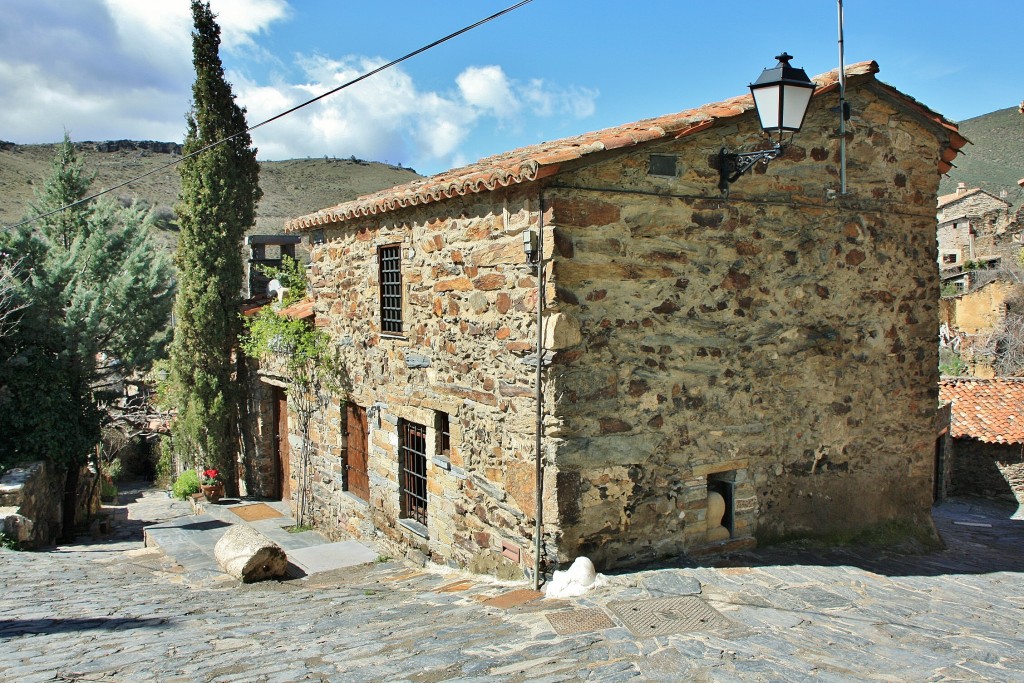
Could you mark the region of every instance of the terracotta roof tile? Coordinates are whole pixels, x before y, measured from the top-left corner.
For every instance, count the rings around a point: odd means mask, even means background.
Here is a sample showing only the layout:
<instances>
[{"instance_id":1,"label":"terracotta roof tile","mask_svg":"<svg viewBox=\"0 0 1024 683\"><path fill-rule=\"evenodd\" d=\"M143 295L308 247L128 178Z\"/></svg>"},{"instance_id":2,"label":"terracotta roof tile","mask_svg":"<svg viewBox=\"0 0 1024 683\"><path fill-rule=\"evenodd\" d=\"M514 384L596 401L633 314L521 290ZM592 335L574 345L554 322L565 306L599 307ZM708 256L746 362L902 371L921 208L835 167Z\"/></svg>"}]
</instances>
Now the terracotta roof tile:
<instances>
[{"instance_id":1,"label":"terracotta roof tile","mask_svg":"<svg viewBox=\"0 0 1024 683\"><path fill-rule=\"evenodd\" d=\"M576 136L525 147L486 158L462 168L452 169L430 177L374 193L289 221L284 228L290 232L302 231L328 224L434 202L467 194L487 191L538 180L558 172L561 165L600 152L625 148L660 139L685 137L708 128L717 120L738 116L753 108L753 98L749 94L696 108ZM880 84L906 100L924 116L949 131L952 149L960 149L966 142L951 122L891 87ZM879 71L875 61L866 61L846 67L847 77L872 76ZM838 70L814 78L819 85L816 96L834 90L838 85Z\"/></svg>"},{"instance_id":2,"label":"terracotta roof tile","mask_svg":"<svg viewBox=\"0 0 1024 683\"><path fill-rule=\"evenodd\" d=\"M1000 378L988 379L966 378L943 378L939 384L940 401L952 401L952 436L956 438L962 437L973 438L987 443L1024 444L1024 378Z\"/></svg>"},{"instance_id":3,"label":"terracotta roof tile","mask_svg":"<svg viewBox=\"0 0 1024 683\"><path fill-rule=\"evenodd\" d=\"M946 205L958 199L965 198L982 191L981 188L973 188L961 193L956 192L939 196L937 200L937 208L941 208Z\"/></svg>"},{"instance_id":4,"label":"terracotta roof tile","mask_svg":"<svg viewBox=\"0 0 1024 683\"><path fill-rule=\"evenodd\" d=\"M300 320L312 318L314 315L313 308L314 302L312 298L306 298L306 299L296 302L278 311L279 316L292 320Z\"/></svg>"}]
</instances>

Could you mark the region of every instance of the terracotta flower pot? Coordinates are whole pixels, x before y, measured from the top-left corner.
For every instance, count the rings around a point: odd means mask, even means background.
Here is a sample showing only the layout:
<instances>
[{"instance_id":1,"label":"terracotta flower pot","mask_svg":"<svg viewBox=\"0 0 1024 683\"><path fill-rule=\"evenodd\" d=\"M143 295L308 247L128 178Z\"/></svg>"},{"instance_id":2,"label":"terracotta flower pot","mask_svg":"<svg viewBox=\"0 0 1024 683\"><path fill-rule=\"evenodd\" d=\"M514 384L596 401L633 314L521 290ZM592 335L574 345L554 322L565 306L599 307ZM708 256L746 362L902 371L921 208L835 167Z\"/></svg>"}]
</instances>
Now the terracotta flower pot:
<instances>
[{"instance_id":1,"label":"terracotta flower pot","mask_svg":"<svg viewBox=\"0 0 1024 683\"><path fill-rule=\"evenodd\" d=\"M201 491L209 503L217 503L224 495L224 486L222 482L217 484L209 485L201 485Z\"/></svg>"}]
</instances>

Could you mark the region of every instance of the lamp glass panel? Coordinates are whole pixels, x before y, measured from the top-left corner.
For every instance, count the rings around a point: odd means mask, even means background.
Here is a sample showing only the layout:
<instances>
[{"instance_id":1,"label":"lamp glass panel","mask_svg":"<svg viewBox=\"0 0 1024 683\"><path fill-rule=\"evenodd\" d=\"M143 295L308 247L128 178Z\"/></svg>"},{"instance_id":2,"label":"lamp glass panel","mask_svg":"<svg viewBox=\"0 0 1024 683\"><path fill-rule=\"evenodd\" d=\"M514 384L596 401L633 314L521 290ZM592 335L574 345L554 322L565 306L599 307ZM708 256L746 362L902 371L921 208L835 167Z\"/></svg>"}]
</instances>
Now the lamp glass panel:
<instances>
[{"instance_id":1,"label":"lamp glass panel","mask_svg":"<svg viewBox=\"0 0 1024 683\"><path fill-rule=\"evenodd\" d=\"M799 131L813 91L811 88L786 85L784 89L782 112L782 129L789 131Z\"/></svg>"},{"instance_id":2,"label":"lamp glass panel","mask_svg":"<svg viewBox=\"0 0 1024 683\"><path fill-rule=\"evenodd\" d=\"M780 111L779 100L781 89L778 85L753 89L751 89L760 120L762 129L767 130L778 130L780 124L779 119L779 113Z\"/></svg>"}]
</instances>

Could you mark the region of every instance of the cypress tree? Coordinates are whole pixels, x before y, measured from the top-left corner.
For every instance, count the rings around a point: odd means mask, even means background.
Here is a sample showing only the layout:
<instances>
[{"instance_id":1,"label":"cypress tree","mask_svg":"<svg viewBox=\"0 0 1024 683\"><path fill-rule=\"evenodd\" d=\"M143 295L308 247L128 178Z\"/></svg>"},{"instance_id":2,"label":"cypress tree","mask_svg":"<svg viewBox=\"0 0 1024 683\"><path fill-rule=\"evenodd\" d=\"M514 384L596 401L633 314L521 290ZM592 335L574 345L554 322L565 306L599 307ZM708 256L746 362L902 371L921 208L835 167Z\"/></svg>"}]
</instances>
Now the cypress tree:
<instances>
[{"instance_id":1,"label":"cypress tree","mask_svg":"<svg viewBox=\"0 0 1024 683\"><path fill-rule=\"evenodd\" d=\"M220 29L207 2L193 0L193 61L196 74L184 148L186 156L222 139L229 140L180 163L182 190L176 210L181 231L175 259L179 275L175 313L177 321L171 352L171 384L178 412L172 431L172 448L180 463L217 468L224 473L229 492L233 492L235 465L238 451L239 393L234 383L232 353L240 331L241 284L243 275L242 242L246 230L254 224L256 204L262 195L258 182L259 168L247 129L244 109L237 105L219 56Z\"/></svg>"}]
</instances>

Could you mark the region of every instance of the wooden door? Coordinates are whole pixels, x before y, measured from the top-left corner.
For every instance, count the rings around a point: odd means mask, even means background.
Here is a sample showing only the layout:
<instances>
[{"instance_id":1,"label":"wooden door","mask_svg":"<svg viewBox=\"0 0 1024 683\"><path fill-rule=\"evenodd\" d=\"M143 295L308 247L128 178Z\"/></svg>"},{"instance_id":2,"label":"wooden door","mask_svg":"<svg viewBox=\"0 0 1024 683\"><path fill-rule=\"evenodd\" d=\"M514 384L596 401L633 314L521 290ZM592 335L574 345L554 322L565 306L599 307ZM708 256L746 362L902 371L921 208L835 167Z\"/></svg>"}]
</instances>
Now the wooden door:
<instances>
[{"instance_id":1,"label":"wooden door","mask_svg":"<svg viewBox=\"0 0 1024 683\"><path fill-rule=\"evenodd\" d=\"M369 501L368 458L368 437L367 418L365 409L349 402L346 408L346 447L345 480L346 490L365 501Z\"/></svg>"},{"instance_id":2,"label":"wooden door","mask_svg":"<svg viewBox=\"0 0 1024 683\"><path fill-rule=\"evenodd\" d=\"M287 396L285 390L280 387L274 387L273 398L273 413L274 427L273 431L275 459L278 478L278 490L281 500L290 500L290 476L291 472L288 436L288 417Z\"/></svg>"}]
</instances>

